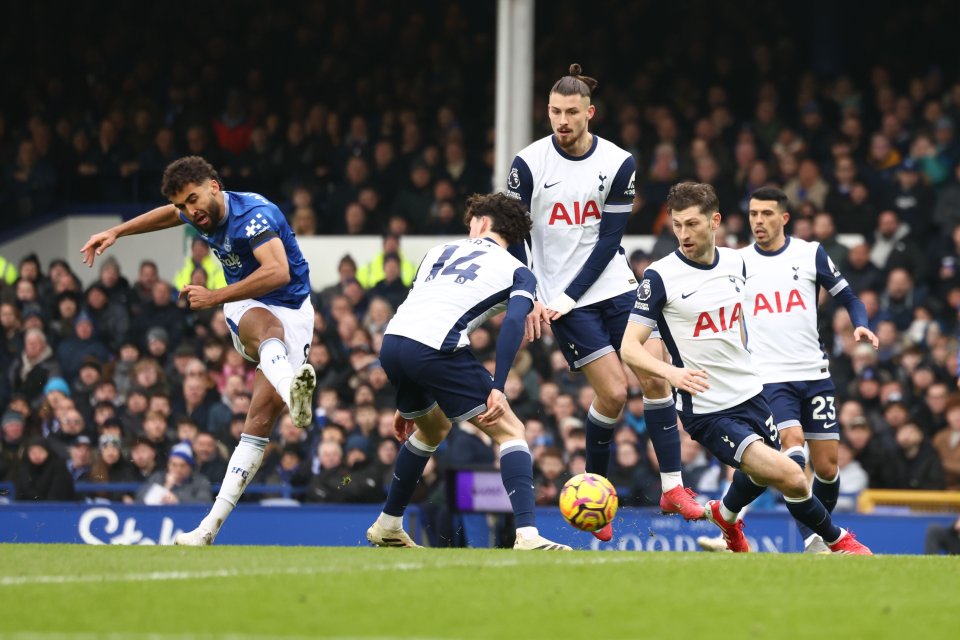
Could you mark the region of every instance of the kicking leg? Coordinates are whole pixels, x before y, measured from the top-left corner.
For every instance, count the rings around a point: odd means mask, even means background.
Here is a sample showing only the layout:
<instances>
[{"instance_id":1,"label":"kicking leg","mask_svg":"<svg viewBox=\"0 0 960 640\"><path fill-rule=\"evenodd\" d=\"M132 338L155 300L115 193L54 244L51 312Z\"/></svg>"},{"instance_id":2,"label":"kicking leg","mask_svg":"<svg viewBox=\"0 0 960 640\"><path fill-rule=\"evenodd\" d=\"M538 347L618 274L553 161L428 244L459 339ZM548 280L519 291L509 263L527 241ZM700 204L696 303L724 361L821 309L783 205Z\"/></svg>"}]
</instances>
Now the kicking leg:
<instances>
[{"instance_id":1,"label":"kicking leg","mask_svg":"<svg viewBox=\"0 0 960 640\"><path fill-rule=\"evenodd\" d=\"M295 372L288 358L288 350L284 340L283 326L277 317L262 307L254 307L243 314L239 324L239 338L247 354L258 354L261 370L284 402L290 409L291 416L297 426L303 428L308 426L312 420L312 398L316 385L315 371L311 365L305 363Z\"/></svg>"},{"instance_id":2,"label":"kicking leg","mask_svg":"<svg viewBox=\"0 0 960 640\"><path fill-rule=\"evenodd\" d=\"M264 450L274 425L285 405L262 372L258 369L254 383L254 390L243 434L227 465L227 471L213 506L208 514L194 531L179 534L175 539L176 545L199 546L212 544L221 527L236 505L245 488L252 480L262 462Z\"/></svg>"},{"instance_id":3,"label":"kicking leg","mask_svg":"<svg viewBox=\"0 0 960 640\"><path fill-rule=\"evenodd\" d=\"M869 555L869 549L855 540L854 536L833 523L830 513L811 491L805 475L798 467L796 463L780 453L760 442L753 442L747 446L741 459L741 469L759 484L769 484L782 492L791 515L821 537L832 552Z\"/></svg>"}]
</instances>

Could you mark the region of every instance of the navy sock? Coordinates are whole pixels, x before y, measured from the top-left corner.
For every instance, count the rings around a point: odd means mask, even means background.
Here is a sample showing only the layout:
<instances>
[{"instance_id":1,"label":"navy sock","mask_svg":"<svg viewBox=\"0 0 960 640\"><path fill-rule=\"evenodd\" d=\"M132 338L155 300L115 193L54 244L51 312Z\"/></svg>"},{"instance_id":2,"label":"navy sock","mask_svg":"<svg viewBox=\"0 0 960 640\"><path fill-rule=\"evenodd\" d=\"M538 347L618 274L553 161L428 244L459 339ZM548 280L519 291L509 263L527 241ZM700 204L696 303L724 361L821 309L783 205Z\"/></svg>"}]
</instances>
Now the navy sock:
<instances>
[{"instance_id":1,"label":"navy sock","mask_svg":"<svg viewBox=\"0 0 960 640\"><path fill-rule=\"evenodd\" d=\"M784 452L790 459L797 463L801 470L806 470L806 459L803 448L804 447L792 447ZM796 520L797 527L801 535L801 539L805 541L816 532L814 531L799 520Z\"/></svg>"},{"instance_id":2,"label":"navy sock","mask_svg":"<svg viewBox=\"0 0 960 640\"><path fill-rule=\"evenodd\" d=\"M535 500L532 469L532 459L528 446L524 440L512 440L502 444L500 450L500 470L503 484L510 499L514 515L516 527L536 527L535 510Z\"/></svg>"},{"instance_id":3,"label":"navy sock","mask_svg":"<svg viewBox=\"0 0 960 640\"><path fill-rule=\"evenodd\" d=\"M433 452L428 446L411 437L400 449L396 461L392 480L383 510L385 514L392 516L402 516L422 475L423 471Z\"/></svg>"},{"instance_id":4,"label":"navy sock","mask_svg":"<svg viewBox=\"0 0 960 640\"><path fill-rule=\"evenodd\" d=\"M675 403L671 396L662 400L651 400L644 397L644 415L647 431L656 453L661 473L681 472L680 441Z\"/></svg>"},{"instance_id":5,"label":"navy sock","mask_svg":"<svg viewBox=\"0 0 960 640\"><path fill-rule=\"evenodd\" d=\"M806 498L798 500L785 497L788 510L797 521L813 532L821 536L826 543L837 541L841 534L840 528L833 524L830 514L821 502L811 494Z\"/></svg>"},{"instance_id":6,"label":"navy sock","mask_svg":"<svg viewBox=\"0 0 960 640\"><path fill-rule=\"evenodd\" d=\"M723 505L729 510L734 513L738 513L745 507L751 503L765 491L766 487L755 484L748 475L740 470L735 470L731 483L722 499Z\"/></svg>"},{"instance_id":7,"label":"navy sock","mask_svg":"<svg viewBox=\"0 0 960 640\"><path fill-rule=\"evenodd\" d=\"M818 498L828 512L832 513L838 501L840 486L839 471L832 481L825 481L815 474L812 491L814 496Z\"/></svg>"},{"instance_id":8,"label":"navy sock","mask_svg":"<svg viewBox=\"0 0 960 640\"><path fill-rule=\"evenodd\" d=\"M586 471L606 477L608 473L610 454L616 418L611 418L601 415L591 404L586 421Z\"/></svg>"}]
</instances>

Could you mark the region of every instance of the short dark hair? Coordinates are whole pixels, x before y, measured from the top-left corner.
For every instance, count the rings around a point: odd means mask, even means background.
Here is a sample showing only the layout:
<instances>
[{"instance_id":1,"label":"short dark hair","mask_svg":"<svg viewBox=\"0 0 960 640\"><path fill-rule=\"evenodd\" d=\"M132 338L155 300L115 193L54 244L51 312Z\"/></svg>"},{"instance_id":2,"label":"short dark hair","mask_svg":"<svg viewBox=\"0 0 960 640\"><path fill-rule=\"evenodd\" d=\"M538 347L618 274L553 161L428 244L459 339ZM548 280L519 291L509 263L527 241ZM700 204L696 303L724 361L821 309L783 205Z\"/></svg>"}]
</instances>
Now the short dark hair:
<instances>
[{"instance_id":1,"label":"short dark hair","mask_svg":"<svg viewBox=\"0 0 960 640\"><path fill-rule=\"evenodd\" d=\"M594 78L582 75L582 68L578 63L574 63L569 66L569 74L559 79L552 87L550 93L556 93L564 96L575 95L590 98L598 86L598 81Z\"/></svg>"},{"instance_id":2,"label":"short dark hair","mask_svg":"<svg viewBox=\"0 0 960 640\"><path fill-rule=\"evenodd\" d=\"M681 182L670 188L666 202L669 212L681 211L695 205L701 214L708 215L719 211L719 201L715 190L710 184L693 182Z\"/></svg>"},{"instance_id":3,"label":"short dark hair","mask_svg":"<svg viewBox=\"0 0 960 640\"><path fill-rule=\"evenodd\" d=\"M467 199L464 223L468 226L472 218L486 216L491 218L492 222L491 230L499 235L510 245L520 242L528 235L532 226L532 222L523 204L519 201L509 197L502 193L486 194L475 194Z\"/></svg>"},{"instance_id":4,"label":"short dark hair","mask_svg":"<svg viewBox=\"0 0 960 640\"><path fill-rule=\"evenodd\" d=\"M770 186L764 186L754 191L750 197L753 199L764 201L775 201L779 211L784 212L788 210L788 204L789 200L784 191L776 187Z\"/></svg>"},{"instance_id":5,"label":"short dark hair","mask_svg":"<svg viewBox=\"0 0 960 640\"><path fill-rule=\"evenodd\" d=\"M222 186L223 184L217 172L212 165L200 156L186 156L169 164L164 171L161 184L161 194L168 199L183 190L187 184L200 184L209 179L215 180Z\"/></svg>"}]
</instances>

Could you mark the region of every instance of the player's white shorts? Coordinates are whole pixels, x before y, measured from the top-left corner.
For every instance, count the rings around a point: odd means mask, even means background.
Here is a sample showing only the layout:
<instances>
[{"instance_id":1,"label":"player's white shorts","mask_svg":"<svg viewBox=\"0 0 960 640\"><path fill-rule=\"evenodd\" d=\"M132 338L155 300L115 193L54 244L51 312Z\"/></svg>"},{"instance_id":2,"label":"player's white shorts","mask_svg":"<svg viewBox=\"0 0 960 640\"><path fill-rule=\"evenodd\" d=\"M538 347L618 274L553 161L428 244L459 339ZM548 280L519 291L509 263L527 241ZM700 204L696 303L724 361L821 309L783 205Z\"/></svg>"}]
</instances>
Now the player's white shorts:
<instances>
[{"instance_id":1,"label":"player's white shorts","mask_svg":"<svg viewBox=\"0 0 960 640\"><path fill-rule=\"evenodd\" d=\"M288 352L288 359L294 369L305 363L312 342L314 322L314 309L308 295L299 309L293 309L281 306L266 304L256 300L250 299L226 303L223 308L226 322L229 327L235 349L251 362L259 362L259 357L252 357L246 353L238 336L240 319L247 311L254 308L264 308L280 320L283 328L285 342Z\"/></svg>"}]
</instances>

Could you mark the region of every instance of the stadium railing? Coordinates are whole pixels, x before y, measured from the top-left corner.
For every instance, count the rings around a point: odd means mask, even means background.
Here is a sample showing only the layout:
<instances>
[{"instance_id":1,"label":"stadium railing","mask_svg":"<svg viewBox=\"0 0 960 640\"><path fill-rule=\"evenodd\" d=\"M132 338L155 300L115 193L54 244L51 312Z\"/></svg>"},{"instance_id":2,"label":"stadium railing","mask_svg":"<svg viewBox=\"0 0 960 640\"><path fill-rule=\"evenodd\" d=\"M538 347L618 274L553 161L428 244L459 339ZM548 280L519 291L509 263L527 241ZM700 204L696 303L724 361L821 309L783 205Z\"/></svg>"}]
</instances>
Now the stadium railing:
<instances>
[{"instance_id":1,"label":"stadium railing","mask_svg":"<svg viewBox=\"0 0 960 640\"><path fill-rule=\"evenodd\" d=\"M911 490L873 489L867 489L860 493L857 504L859 513L871 513L881 507L905 508L910 511L921 512L941 512L960 511L960 491L933 491Z\"/></svg>"}]
</instances>

